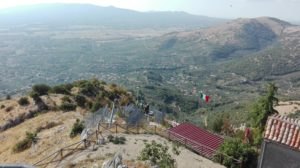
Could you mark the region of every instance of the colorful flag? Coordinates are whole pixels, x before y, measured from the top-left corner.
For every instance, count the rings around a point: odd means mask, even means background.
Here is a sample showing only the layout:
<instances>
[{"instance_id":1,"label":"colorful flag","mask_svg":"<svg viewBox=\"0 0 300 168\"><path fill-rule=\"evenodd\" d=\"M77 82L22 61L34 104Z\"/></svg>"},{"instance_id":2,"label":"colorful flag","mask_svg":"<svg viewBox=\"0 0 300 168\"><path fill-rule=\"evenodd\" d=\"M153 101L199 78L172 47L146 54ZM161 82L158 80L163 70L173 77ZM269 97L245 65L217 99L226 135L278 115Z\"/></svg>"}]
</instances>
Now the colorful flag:
<instances>
[{"instance_id":1,"label":"colorful flag","mask_svg":"<svg viewBox=\"0 0 300 168\"><path fill-rule=\"evenodd\" d=\"M202 93L200 93L200 98L206 102L207 104L209 102L210 98L211 97Z\"/></svg>"}]
</instances>

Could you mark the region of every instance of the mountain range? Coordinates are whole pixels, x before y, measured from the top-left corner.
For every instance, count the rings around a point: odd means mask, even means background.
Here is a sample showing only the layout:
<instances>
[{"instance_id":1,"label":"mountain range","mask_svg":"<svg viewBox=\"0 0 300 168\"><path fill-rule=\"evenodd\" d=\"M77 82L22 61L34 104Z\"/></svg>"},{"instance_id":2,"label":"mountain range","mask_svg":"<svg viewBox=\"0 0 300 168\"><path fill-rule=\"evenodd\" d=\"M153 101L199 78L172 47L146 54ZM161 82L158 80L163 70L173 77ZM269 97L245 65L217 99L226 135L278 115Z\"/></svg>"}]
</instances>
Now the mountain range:
<instances>
[{"instance_id":1,"label":"mountain range","mask_svg":"<svg viewBox=\"0 0 300 168\"><path fill-rule=\"evenodd\" d=\"M183 12L139 12L131 10L118 8L110 6L111 7L104 7L86 4L39 4L35 5L23 6L0 10L0 25L21 25L35 24L58 25L62 26L75 25L96 25L119 28L133 28L137 27L141 28L146 27L169 27L173 26L188 27L205 27L217 24L226 20L224 19L212 18L210 17L193 15Z\"/></svg>"},{"instance_id":2,"label":"mountain range","mask_svg":"<svg viewBox=\"0 0 300 168\"><path fill-rule=\"evenodd\" d=\"M129 88L142 99L163 110L176 113L183 111L189 113L189 118L199 120L194 115L206 113L210 111L241 112L236 115L237 119L241 119L240 114L244 112L248 104L264 92L266 83L275 82L279 88L280 99L300 99L299 93L300 89L300 27L278 19L269 17L251 18L242 18L230 21L226 20L192 15L181 12L138 12L110 7L102 7L87 5L49 4L45 5L29 6L21 10L9 9L0 11L0 20L2 27L9 27L0 29L0 59L0 72L2 76L0 84L1 94L3 95L11 93L12 88L20 89L38 83L54 84L95 77L111 82L116 82ZM210 104L199 103L198 98L200 92L210 95L212 100ZM82 25L86 27L77 29L70 26ZM15 25L24 25L19 29L15 29ZM127 29L134 27L134 31ZM61 25L67 27L62 29Z\"/></svg>"}]
</instances>

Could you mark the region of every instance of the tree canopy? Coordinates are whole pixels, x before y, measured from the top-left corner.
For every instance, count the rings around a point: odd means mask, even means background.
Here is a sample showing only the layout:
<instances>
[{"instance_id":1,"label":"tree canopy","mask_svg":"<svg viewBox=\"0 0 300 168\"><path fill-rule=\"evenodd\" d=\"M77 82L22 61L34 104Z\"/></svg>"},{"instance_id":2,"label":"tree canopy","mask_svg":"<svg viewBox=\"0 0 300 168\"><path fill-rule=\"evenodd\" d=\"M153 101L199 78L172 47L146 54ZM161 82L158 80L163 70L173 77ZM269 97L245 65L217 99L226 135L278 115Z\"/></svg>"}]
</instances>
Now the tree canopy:
<instances>
[{"instance_id":1,"label":"tree canopy","mask_svg":"<svg viewBox=\"0 0 300 168\"><path fill-rule=\"evenodd\" d=\"M274 107L274 103L277 104L278 102L278 98L275 97L277 93L278 88L277 87L274 83L269 83L267 87L267 94L259 98L259 99L254 105L251 111L250 115L251 121L252 119L252 124L255 128L259 128L262 132L263 131L267 121L267 118L271 115L278 113L273 107Z\"/></svg>"},{"instance_id":2,"label":"tree canopy","mask_svg":"<svg viewBox=\"0 0 300 168\"><path fill-rule=\"evenodd\" d=\"M220 148L217 155L215 156L215 160L229 168L237 168L241 167L248 168L252 168L256 167L257 159L257 155L255 151L253 150L249 144L245 144L239 139L234 138L236 139L226 139L225 141Z\"/></svg>"}]
</instances>

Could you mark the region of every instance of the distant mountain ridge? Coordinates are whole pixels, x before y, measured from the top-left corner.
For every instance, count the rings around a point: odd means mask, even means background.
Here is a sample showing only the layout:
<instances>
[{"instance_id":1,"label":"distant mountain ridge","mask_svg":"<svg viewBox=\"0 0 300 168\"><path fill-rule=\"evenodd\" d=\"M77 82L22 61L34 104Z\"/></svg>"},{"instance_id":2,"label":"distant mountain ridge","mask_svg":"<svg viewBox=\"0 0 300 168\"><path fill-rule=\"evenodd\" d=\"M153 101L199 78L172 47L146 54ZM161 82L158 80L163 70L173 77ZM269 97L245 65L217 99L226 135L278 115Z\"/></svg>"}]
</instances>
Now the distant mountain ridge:
<instances>
[{"instance_id":1,"label":"distant mountain ridge","mask_svg":"<svg viewBox=\"0 0 300 168\"><path fill-rule=\"evenodd\" d=\"M188 47L190 51L200 51L195 57L208 57L213 60L224 58L229 58L236 55L244 55L262 50L278 41L285 35L284 30L289 27L296 27L291 24L287 22L275 18L265 17L260 18L246 19L238 19L231 21L212 27L202 29L180 32L176 32L167 34L161 38L161 43L160 50L164 49L171 50L172 48L177 49L183 46Z\"/></svg>"},{"instance_id":2,"label":"distant mountain ridge","mask_svg":"<svg viewBox=\"0 0 300 168\"><path fill-rule=\"evenodd\" d=\"M120 28L135 27L170 27L174 26L189 27L205 27L214 25L225 21L225 19L211 18L210 17L193 15L183 12L139 12L131 10L118 8L110 6L111 7L104 7L86 4L37 4L39 5L34 5L18 7L0 10L0 24L4 25L33 24L62 25L97 25Z\"/></svg>"},{"instance_id":3,"label":"distant mountain ridge","mask_svg":"<svg viewBox=\"0 0 300 168\"><path fill-rule=\"evenodd\" d=\"M217 78L224 78L225 74L234 74L236 78L240 77L241 83L236 83L232 86L242 85L244 87L242 83L249 84L273 81L277 83L284 90L300 90L300 80L299 76L300 72L300 27L278 19L269 17L259 17L261 18L243 19L237 19L212 27L201 29L188 31L169 33L159 38L161 44L156 48L166 54L172 54L177 61L185 65L204 66L206 72L217 76ZM298 96L296 92L288 92L289 96Z\"/></svg>"}]
</instances>

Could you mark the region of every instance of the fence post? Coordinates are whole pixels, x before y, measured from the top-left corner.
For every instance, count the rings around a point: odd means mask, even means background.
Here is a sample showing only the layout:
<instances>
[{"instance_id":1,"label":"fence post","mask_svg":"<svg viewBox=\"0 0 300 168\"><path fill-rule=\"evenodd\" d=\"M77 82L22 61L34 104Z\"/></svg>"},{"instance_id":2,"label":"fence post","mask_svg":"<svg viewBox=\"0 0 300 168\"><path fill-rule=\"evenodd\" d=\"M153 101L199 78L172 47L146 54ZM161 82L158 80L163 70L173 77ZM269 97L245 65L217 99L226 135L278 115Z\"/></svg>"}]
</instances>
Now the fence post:
<instances>
[{"instance_id":1,"label":"fence post","mask_svg":"<svg viewBox=\"0 0 300 168\"><path fill-rule=\"evenodd\" d=\"M115 133L117 133L117 127L118 125L116 123L115 128Z\"/></svg>"},{"instance_id":2,"label":"fence post","mask_svg":"<svg viewBox=\"0 0 300 168\"><path fill-rule=\"evenodd\" d=\"M97 142L99 138L98 137L98 130L96 130L96 140Z\"/></svg>"}]
</instances>

